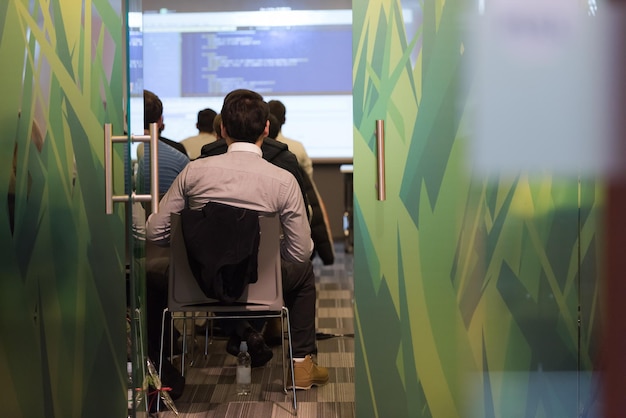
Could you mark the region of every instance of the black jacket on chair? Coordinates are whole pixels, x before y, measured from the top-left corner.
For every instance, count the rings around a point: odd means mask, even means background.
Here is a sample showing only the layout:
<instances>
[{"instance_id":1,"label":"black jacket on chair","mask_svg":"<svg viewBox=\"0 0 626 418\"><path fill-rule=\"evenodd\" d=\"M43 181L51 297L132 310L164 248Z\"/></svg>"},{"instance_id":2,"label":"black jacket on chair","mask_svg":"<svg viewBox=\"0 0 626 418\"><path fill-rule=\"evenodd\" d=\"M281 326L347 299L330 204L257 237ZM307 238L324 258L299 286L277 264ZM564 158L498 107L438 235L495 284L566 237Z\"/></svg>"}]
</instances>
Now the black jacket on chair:
<instances>
[{"instance_id":1,"label":"black jacket on chair","mask_svg":"<svg viewBox=\"0 0 626 418\"><path fill-rule=\"evenodd\" d=\"M184 209L181 213L181 222L183 235L191 269L200 287L207 296L230 304L240 298L249 283L257 282L258 254L260 235L258 212L209 201L202 210Z\"/></svg>"}]
</instances>

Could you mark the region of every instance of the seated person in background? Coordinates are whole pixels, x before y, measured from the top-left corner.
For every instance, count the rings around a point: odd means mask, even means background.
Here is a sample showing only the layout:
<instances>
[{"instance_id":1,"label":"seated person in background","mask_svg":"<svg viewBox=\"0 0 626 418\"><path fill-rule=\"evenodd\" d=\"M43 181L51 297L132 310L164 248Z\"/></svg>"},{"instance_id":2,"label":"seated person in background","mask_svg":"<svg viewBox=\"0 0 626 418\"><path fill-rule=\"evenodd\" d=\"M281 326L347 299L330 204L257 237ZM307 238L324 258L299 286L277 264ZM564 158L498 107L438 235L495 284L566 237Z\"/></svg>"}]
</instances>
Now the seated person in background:
<instances>
[{"instance_id":1,"label":"seated person in background","mask_svg":"<svg viewBox=\"0 0 626 418\"><path fill-rule=\"evenodd\" d=\"M313 180L313 167L312 162L307 153L302 143L293 139L285 137L282 133L282 128L286 121L286 109L283 103L278 100L271 100L268 102L270 109L270 113L275 116L279 124L278 129L278 133L275 138L278 141L287 144L291 152L295 154L298 161L304 172L308 175L311 180Z\"/></svg>"},{"instance_id":2,"label":"seated person in background","mask_svg":"<svg viewBox=\"0 0 626 418\"><path fill-rule=\"evenodd\" d=\"M185 148L190 159L190 160L194 160L200 156L202 146L215 141L217 139L213 125L214 120L216 116L216 112L209 107L198 112L196 126L199 132L198 135L192 136L182 140L181 143Z\"/></svg>"},{"instance_id":3,"label":"seated person in background","mask_svg":"<svg viewBox=\"0 0 626 418\"><path fill-rule=\"evenodd\" d=\"M144 90L144 104L149 103L151 107L148 111L144 108L144 131L147 135L149 132L149 127L145 120L153 120L150 123L158 122L159 138L160 143L164 143L174 148L186 156L187 154L185 147L180 143L162 136L161 134L165 128L163 116L163 104L159 97L153 92L148 90ZM143 143L138 146L137 153L138 160L141 160L143 156ZM155 118L158 113L158 119ZM150 119L146 119L148 115Z\"/></svg>"},{"instance_id":4,"label":"seated person in background","mask_svg":"<svg viewBox=\"0 0 626 418\"><path fill-rule=\"evenodd\" d=\"M277 119L271 112L268 118L270 124L268 132L268 138L275 140L280 132L280 128L281 126Z\"/></svg>"},{"instance_id":5,"label":"seated person in background","mask_svg":"<svg viewBox=\"0 0 626 418\"><path fill-rule=\"evenodd\" d=\"M299 164L308 179L305 179L305 186L306 194L311 205L311 221L312 235L315 245L315 254L319 255L324 265L333 265L335 256L331 229L323 200L317 189L313 176L313 165L302 143L298 141L285 137L282 133L282 127L286 120L286 109L283 103L278 100L270 100L268 103L271 115L277 122L277 127L270 126L271 132L269 136L275 139L279 142L286 144L291 152L295 154Z\"/></svg>"},{"instance_id":6,"label":"seated person in background","mask_svg":"<svg viewBox=\"0 0 626 418\"><path fill-rule=\"evenodd\" d=\"M314 243L314 255L317 254L325 265L332 265L334 262L334 249L332 237L326 212L323 202L312 179L308 176L304 174L303 179L304 192L309 204L310 221L312 236ZM276 139L280 132L281 125L273 114L270 113L269 117L270 125L268 136L266 142L270 139Z\"/></svg>"},{"instance_id":7,"label":"seated person in background","mask_svg":"<svg viewBox=\"0 0 626 418\"><path fill-rule=\"evenodd\" d=\"M221 116L220 114L217 114L213 122L213 128L215 133L216 139L217 140L223 139L222 135L221 134L221 125L222 121ZM202 152L201 150L201 154L202 156Z\"/></svg>"},{"instance_id":8,"label":"seated person in background","mask_svg":"<svg viewBox=\"0 0 626 418\"><path fill-rule=\"evenodd\" d=\"M161 197L169 188L174 179L188 163L189 159L184 151L184 147L176 142L159 137L158 152L159 192ZM163 105L158 96L148 90L144 90L144 133L149 134L150 124L157 123L160 133L163 129ZM138 168L136 186L138 193L146 194L150 192L150 147L142 143L137 147ZM171 145L170 142L183 148L183 153L176 147Z\"/></svg>"},{"instance_id":9,"label":"seated person in background","mask_svg":"<svg viewBox=\"0 0 626 418\"><path fill-rule=\"evenodd\" d=\"M161 324L162 312L167 303L167 275L169 267L169 250L152 244L148 241L146 245L146 259L145 263L146 277L146 302L148 355L157 365L160 358ZM190 161L186 155L159 138L158 151L159 197L164 195L174 180ZM144 125L145 133L149 135L149 127L151 123L157 123L160 131L163 127L163 105L158 96L148 90L144 90ZM136 186L138 194L150 194L150 147L141 143L137 150L138 160L138 166ZM162 364L163 372L162 378L164 385L172 387L171 396L175 399L181 396L185 384L185 380L171 363L166 360ZM174 329L175 339L178 339L178 331ZM144 205L148 215L150 205ZM171 321L166 321L168 328ZM168 357L174 353L166 353ZM168 330L165 335L170 335Z\"/></svg>"},{"instance_id":10,"label":"seated person in background","mask_svg":"<svg viewBox=\"0 0 626 418\"><path fill-rule=\"evenodd\" d=\"M150 215L146 226L148 239L164 245L169 244L170 214L179 212L186 207L193 210L201 209L208 201L212 201L267 213L278 213L283 233L281 247L283 290L285 303L291 313L293 352L295 360L295 381L290 384L299 389L308 389L315 385L322 385L328 382L328 370L317 365L313 357L317 351L315 324L316 289L312 265L309 259L313 246L310 236L310 229L302 196L295 178L287 172L262 159L261 145L268 132L268 105L259 94L249 90L235 90L225 97L221 114L222 118L221 133L228 145L228 152L222 155L195 160L184 169L160 202L159 213ZM240 327L237 337L247 339L252 357L261 337L254 329Z\"/></svg>"}]
</instances>

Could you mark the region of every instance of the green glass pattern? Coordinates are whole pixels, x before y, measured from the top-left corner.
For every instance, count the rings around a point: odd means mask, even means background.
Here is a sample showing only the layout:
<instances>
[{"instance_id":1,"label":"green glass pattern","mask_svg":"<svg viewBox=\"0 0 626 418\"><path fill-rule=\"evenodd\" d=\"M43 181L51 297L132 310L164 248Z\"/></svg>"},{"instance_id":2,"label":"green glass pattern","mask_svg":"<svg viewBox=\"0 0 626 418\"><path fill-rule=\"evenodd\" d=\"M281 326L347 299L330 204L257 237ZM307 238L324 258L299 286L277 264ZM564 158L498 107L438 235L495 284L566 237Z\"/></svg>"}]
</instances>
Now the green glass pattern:
<instances>
[{"instance_id":1,"label":"green glass pattern","mask_svg":"<svg viewBox=\"0 0 626 418\"><path fill-rule=\"evenodd\" d=\"M524 172L514 177L473 178L466 153L472 102L470 87L461 83L462 70L467 64L461 28L464 4L458 1L420 1L421 21L418 30L407 35L402 13L407 2L393 0L353 1L354 183L356 367L356 408L358 417L503 417L571 417L598 407L596 375L601 315L600 285L602 186L594 179L557 179L549 173L531 176ZM386 201L376 201L375 120L385 120Z\"/></svg>"},{"instance_id":2,"label":"green glass pattern","mask_svg":"<svg viewBox=\"0 0 626 418\"><path fill-rule=\"evenodd\" d=\"M48 417L122 417L126 412L125 252L124 215L121 209L109 217L104 212L103 123L123 127L123 91L124 45L121 0L6 0L0 3L0 58L3 68L0 84L0 129L3 145L0 149L0 302L0 363L2 415L15 418ZM121 153L114 157L116 191L123 190L123 169Z\"/></svg>"}]
</instances>

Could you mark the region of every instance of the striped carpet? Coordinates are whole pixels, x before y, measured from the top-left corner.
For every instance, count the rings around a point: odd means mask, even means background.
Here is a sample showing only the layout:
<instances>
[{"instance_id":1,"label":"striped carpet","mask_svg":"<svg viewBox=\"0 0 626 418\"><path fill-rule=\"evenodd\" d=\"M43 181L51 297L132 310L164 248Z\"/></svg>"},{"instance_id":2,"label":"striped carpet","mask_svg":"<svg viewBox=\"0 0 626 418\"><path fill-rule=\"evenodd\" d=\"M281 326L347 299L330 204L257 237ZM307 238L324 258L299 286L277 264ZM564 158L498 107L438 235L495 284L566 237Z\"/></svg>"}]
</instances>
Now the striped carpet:
<instances>
[{"instance_id":1,"label":"striped carpet","mask_svg":"<svg viewBox=\"0 0 626 418\"><path fill-rule=\"evenodd\" d=\"M298 417L305 418L355 417L354 392L353 262L352 255L344 253L343 244L336 244L336 262L331 266L323 266L317 257L314 261L318 294L317 302L318 364L328 368L330 380L327 385L306 391L297 391ZM204 357L204 335L196 335L194 366L186 369L186 385L184 395L175 402L180 417L208 418L213 417L249 417L276 418L293 416L292 394L284 395L282 388L281 346L274 348L274 357L266 366L252 370L252 389L250 394L243 397L236 394L235 377L236 365L235 358L225 352L226 338L214 338L208 349L208 355ZM176 417L169 410L152 415L165 418Z\"/></svg>"}]
</instances>

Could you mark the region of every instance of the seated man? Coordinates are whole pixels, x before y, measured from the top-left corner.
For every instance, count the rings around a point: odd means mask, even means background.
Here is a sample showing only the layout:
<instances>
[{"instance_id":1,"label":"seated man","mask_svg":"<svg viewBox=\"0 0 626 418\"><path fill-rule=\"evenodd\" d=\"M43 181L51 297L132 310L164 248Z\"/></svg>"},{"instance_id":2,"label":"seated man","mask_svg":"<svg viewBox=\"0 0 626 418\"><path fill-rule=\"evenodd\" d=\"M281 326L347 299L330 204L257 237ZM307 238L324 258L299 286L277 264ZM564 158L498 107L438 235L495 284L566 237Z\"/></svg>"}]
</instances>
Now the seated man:
<instances>
[{"instance_id":1,"label":"seated man","mask_svg":"<svg viewBox=\"0 0 626 418\"><path fill-rule=\"evenodd\" d=\"M261 146L263 157L267 161L292 173L298 182L308 211L312 237L314 244L313 255L318 255L322 260L324 265L334 264L334 250L332 240L332 235L326 221L327 217L323 208L323 203L313 183L300 166L296 157L289 149L287 145L274 139L280 127L275 116L270 113L269 118L270 123L268 136L264 140ZM225 153L228 147L224 139L220 139L202 147L201 158ZM219 137L220 128L215 129ZM215 119L221 118L220 114Z\"/></svg>"},{"instance_id":2,"label":"seated man","mask_svg":"<svg viewBox=\"0 0 626 418\"><path fill-rule=\"evenodd\" d=\"M196 126L198 130L198 134L179 141L185 148L190 159L191 160L197 159L200 155L202 146L214 142L217 138L213 126L214 120L216 116L216 112L209 107L198 112Z\"/></svg>"},{"instance_id":3,"label":"seated man","mask_svg":"<svg viewBox=\"0 0 626 418\"><path fill-rule=\"evenodd\" d=\"M186 207L196 210L202 208L208 201L212 201L253 210L263 213L278 213L283 232L281 245L283 290L286 305L291 313L292 345L295 362L295 380L292 384L299 389L308 389L315 385L322 385L328 382L328 372L326 368L317 366L312 356L316 354L315 309L316 293L313 269L309 258L313 247L309 224L301 191L293 175L262 159L261 145L268 132L269 107L259 94L248 90L235 90L225 97L221 114L222 120L221 133L229 145L228 153L208 158L202 158L189 163L177 178L161 201L158 214L152 214L147 221L147 238L157 243L168 244L170 231L170 214L179 212ZM258 337L258 332L248 329L239 332L240 338Z\"/></svg>"}]
</instances>

